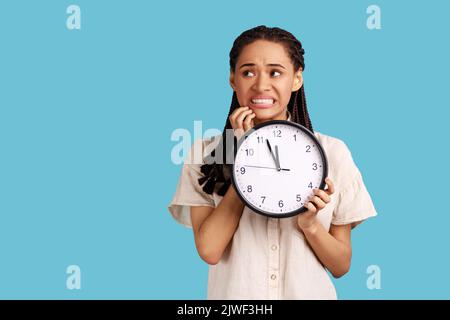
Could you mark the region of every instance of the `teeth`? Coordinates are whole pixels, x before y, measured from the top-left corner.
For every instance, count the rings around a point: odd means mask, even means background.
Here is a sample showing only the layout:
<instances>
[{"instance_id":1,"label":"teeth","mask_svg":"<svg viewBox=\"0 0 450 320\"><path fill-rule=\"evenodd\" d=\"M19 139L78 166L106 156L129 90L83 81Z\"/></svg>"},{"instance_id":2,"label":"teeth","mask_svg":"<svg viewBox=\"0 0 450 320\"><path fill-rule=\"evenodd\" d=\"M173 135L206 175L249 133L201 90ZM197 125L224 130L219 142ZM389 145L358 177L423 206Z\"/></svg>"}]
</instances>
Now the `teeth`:
<instances>
[{"instance_id":1,"label":"teeth","mask_svg":"<svg viewBox=\"0 0 450 320\"><path fill-rule=\"evenodd\" d=\"M252 103L257 104L273 104L274 100L272 99L251 99Z\"/></svg>"}]
</instances>

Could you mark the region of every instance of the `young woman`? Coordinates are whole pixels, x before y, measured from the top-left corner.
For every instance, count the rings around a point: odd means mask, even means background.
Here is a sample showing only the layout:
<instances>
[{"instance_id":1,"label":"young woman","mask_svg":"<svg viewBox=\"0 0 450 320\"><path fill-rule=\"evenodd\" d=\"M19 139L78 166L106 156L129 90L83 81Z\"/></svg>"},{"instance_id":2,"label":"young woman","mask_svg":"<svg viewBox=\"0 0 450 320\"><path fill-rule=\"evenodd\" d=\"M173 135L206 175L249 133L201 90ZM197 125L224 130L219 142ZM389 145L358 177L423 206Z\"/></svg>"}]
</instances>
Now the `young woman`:
<instances>
[{"instance_id":1,"label":"young woman","mask_svg":"<svg viewBox=\"0 0 450 320\"><path fill-rule=\"evenodd\" d=\"M244 32L236 39L230 52L230 84L234 92L230 109L223 134L217 139L203 139L195 142L186 158L174 198L169 206L169 210L175 219L185 225L193 228L195 244L201 258L209 264L208 299L336 299L336 292L327 271L337 278L347 273L350 267L352 253L350 237L352 228L364 220L377 214L362 178L345 143L340 140L313 130L307 109L302 74L305 68L303 46L292 34L282 29L260 26ZM324 149L328 159L329 170L325 190L315 190L315 194L306 205L308 212L292 217L280 219L270 218L257 214L245 206L230 183L230 173L226 165L203 160L216 154L226 144L226 129L232 129L237 137L257 124L276 119L288 120L301 124L314 133ZM192 162L192 157L199 149L203 157L201 163Z\"/></svg>"}]
</instances>

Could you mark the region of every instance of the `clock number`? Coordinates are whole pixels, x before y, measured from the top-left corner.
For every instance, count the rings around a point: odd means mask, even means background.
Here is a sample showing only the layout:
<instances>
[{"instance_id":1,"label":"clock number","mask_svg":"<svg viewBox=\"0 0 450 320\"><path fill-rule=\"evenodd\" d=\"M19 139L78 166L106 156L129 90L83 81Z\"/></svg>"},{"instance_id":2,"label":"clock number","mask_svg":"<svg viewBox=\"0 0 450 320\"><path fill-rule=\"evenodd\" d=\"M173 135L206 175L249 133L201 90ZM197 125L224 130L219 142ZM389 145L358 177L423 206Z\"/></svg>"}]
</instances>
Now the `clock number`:
<instances>
[{"instance_id":1,"label":"clock number","mask_svg":"<svg viewBox=\"0 0 450 320\"><path fill-rule=\"evenodd\" d=\"M253 156L254 154L254 150L252 149L245 149L245 150L247 154L247 156Z\"/></svg>"},{"instance_id":2,"label":"clock number","mask_svg":"<svg viewBox=\"0 0 450 320\"><path fill-rule=\"evenodd\" d=\"M296 135L295 134L293 135L295 142L296 140Z\"/></svg>"},{"instance_id":3,"label":"clock number","mask_svg":"<svg viewBox=\"0 0 450 320\"><path fill-rule=\"evenodd\" d=\"M306 147L306 152L312 152L310 151L311 147L312 146L308 145Z\"/></svg>"},{"instance_id":4,"label":"clock number","mask_svg":"<svg viewBox=\"0 0 450 320\"><path fill-rule=\"evenodd\" d=\"M298 194L296 196L296 201L299 202L301 201L301 196L302 195Z\"/></svg>"},{"instance_id":5,"label":"clock number","mask_svg":"<svg viewBox=\"0 0 450 320\"><path fill-rule=\"evenodd\" d=\"M251 193L252 191L252 186L250 185L247 186L247 191Z\"/></svg>"},{"instance_id":6,"label":"clock number","mask_svg":"<svg viewBox=\"0 0 450 320\"><path fill-rule=\"evenodd\" d=\"M241 174L245 174L245 170L246 171L244 167L241 167L240 170Z\"/></svg>"},{"instance_id":7,"label":"clock number","mask_svg":"<svg viewBox=\"0 0 450 320\"><path fill-rule=\"evenodd\" d=\"M261 196L262 200L261 204L262 203L263 204L265 200L266 196Z\"/></svg>"},{"instance_id":8,"label":"clock number","mask_svg":"<svg viewBox=\"0 0 450 320\"><path fill-rule=\"evenodd\" d=\"M280 208L284 206L283 202L281 199L278 204Z\"/></svg>"},{"instance_id":9,"label":"clock number","mask_svg":"<svg viewBox=\"0 0 450 320\"><path fill-rule=\"evenodd\" d=\"M309 188L313 188L312 183L311 181L308 186Z\"/></svg>"},{"instance_id":10,"label":"clock number","mask_svg":"<svg viewBox=\"0 0 450 320\"><path fill-rule=\"evenodd\" d=\"M312 167L314 167L311 169L316 170L317 170L317 163L313 163Z\"/></svg>"},{"instance_id":11,"label":"clock number","mask_svg":"<svg viewBox=\"0 0 450 320\"><path fill-rule=\"evenodd\" d=\"M263 143L264 141L264 137L257 137L257 142L259 143Z\"/></svg>"},{"instance_id":12,"label":"clock number","mask_svg":"<svg viewBox=\"0 0 450 320\"><path fill-rule=\"evenodd\" d=\"M274 133L274 137L281 137L281 130L277 129L279 130L274 130L273 133Z\"/></svg>"}]
</instances>

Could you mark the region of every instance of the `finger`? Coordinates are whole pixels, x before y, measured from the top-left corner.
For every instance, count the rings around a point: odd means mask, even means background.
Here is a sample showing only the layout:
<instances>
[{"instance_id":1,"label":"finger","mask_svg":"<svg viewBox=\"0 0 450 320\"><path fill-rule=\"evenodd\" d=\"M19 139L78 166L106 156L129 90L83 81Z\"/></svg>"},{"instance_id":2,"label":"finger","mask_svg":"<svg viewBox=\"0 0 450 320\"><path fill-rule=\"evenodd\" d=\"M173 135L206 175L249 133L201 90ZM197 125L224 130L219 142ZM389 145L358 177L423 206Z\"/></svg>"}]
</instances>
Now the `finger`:
<instances>
[{"instance_id":1,"label":"finger","mask_svg":"<svg viewBox=\"0 0 450 320\"><path fill-rule=\"evenodd\" d=\"M239 128L243 128L243 124L245 117L246 117L252 113L254 112L251 110L246 110L240 114L236 120L236 124Z\"/></svg>"},{"instance_id":2,"label":"finger","mask_svg":"<svg viewBox=\"0 0 450 320\"><path fill-rule=\"evenodd\" d=\"M304 207L308 209L308 211L312 213L316 213L317 212L317 208L310 202L309 201L305 203Z\"/></svg>"},{"instance_id":3,"label":"finger","mask_svg":"<svg viewBox=\"0 0 450 320\"><path fill-rule=\"evenodd\" d=\"M328 203L331 201L331 197L323 190L319 189L314 189L314 194L320 198L323 202Z\"/></svg>"},{"instance_id":4,"label":"finger","mask_svg":"<svg viewBox=\"0 0 450 320\"><path fill-rule=\"evenodd\" d=\"M250 109L246 106L242 107L236 108L230 116L229 119L230 117L230 122L235 122L237 117L244 111Z\"/></svg>"},{"instance_id":5,"label":"finger","mask_svg":"<svg viewBox=\"0 0 450 320\"><path fill-rule=\"evenodd\" d=\"M326 183L328 187L327 190L324 191L329 195L333 194L335 190L334 185L334 183L327 177L325 180Z\"/></svg>"},{"instance_id":6,"label":"finger","mask_svg":"<svg viewBox=\"0 0 450 320\"><path fill-rule=\"evenodd\" d=\"M245 118L244 125L244 130L246 131L250 130L253 126L253 122L252 119L255 118L256 115L257 114L253 113L251 114Z\"/></svg>"},{"instance_id":7,"label":"finger","mask_svg":"<svg viewBox=\"0 0 450 320\"><path fill-rule=\"evenodd\" d=\"M230 117L230 121L233 128L239 128L239 124L237 118L244 112L248 110L248 108L246 107L243 107L236 109Z\"/></svg>"},{"instance_id":8,"label":"finger","mask_svg":"<svg viewBox=\"0 0 450 320\"><path fill-rule=\"evenodd\" d=\"M317 196L313 196L311 200L310 198L310 202L313 203L314 206L319 210L323 209L326 205L327 204L323 201Z\"/></svg>"}]
</instances>

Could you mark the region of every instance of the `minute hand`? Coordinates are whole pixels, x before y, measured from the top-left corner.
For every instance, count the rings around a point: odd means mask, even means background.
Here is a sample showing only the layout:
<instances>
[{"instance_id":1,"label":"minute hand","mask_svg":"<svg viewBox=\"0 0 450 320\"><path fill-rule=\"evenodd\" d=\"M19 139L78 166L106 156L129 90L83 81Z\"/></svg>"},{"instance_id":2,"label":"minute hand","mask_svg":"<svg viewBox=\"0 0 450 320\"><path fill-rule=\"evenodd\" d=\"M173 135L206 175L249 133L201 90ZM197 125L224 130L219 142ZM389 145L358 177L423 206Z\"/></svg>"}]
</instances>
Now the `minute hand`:
<instances>
[{"instance_id":1,"label":"minute hand","mask_svg":"<svg viewBox=\"0 0 450 320\"><path fill-rule=\"evenodd\" d=\"M275 153L279 169L280 167L281 169L281 165L278 149L278 145L275 145Z\"/></svg>"}]
</instances>

